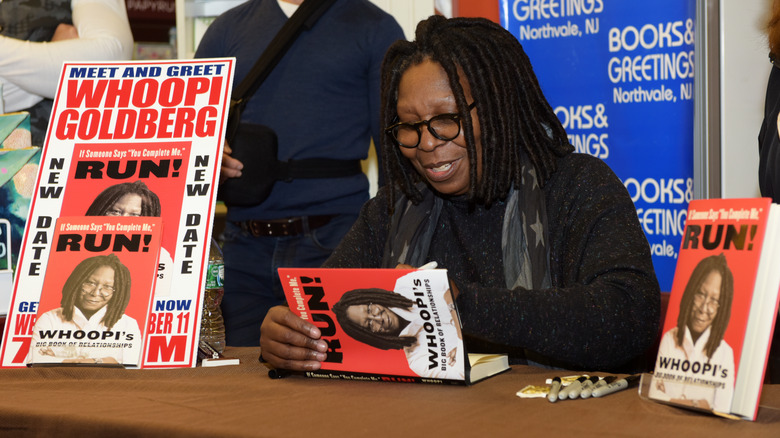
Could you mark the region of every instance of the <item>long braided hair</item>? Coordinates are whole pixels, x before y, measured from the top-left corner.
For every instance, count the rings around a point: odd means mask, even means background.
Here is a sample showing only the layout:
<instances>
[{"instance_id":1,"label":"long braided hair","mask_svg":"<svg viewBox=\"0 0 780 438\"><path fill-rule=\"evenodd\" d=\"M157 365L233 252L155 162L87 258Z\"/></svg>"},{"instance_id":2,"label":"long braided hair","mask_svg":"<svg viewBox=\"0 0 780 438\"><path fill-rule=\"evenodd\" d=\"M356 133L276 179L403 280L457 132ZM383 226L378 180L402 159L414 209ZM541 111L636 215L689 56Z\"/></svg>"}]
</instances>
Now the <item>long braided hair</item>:
<instances>
[{"instance_id":1,"label":"long braided hair","mask_svg":"<svg viewBox=\"0 0 780 438\"><path fill-rule=\"evenodd\" d=\"M721 284L718 309L716 315L711 324L710 335L704 349L707 356L711 358L723 339L730 317L734 291L734 282L732 273L723 254L706 257L701 260L694 269L689 279L681 299L680 310L677 321L677 335L675 341L678 346L682 346L686 327L690 320L694 305L694 297L707 277L712 272L718 272L721 276Z\"/></svg>"},{"instance_id":2,"label":"long braided hair","mask_svg":"<svg viewBox=\"0 0 780 438\"><path fill-rule=\"evenodd\" d=\"M129 182L112 185L103 190L95 199L89 207L84 216L106 216L115 203L124 196L128 194L136 194L140 196L142 200L142 210L140 216L149 217L161 217L161 204L158 196L148 188L148 187L143 181L139 180L134 182Z\"/></svg>"},{"instance_id":3,"label":"long braided hair","mask_svg":"<svg viewBox=\"0 0 780 438\"><path fill-rule=\"evenodd\" d=\"M110 267L114 273L114 291L107 305L107 312L101 321L106 328L110 330L122 316L130 301L131 279L129 270L114 253L109 255L94 256L83 260L77 265L67 279L63 287L61 303L64 318L68 321L73 321L74 308L80 296L83 283L87 281L92 273L97 269L104 266Z\"/></svg>"},{"instance_id":4,"label":"long braided hair","mask_svg":"<svg viewBox=\"0 0 780 438\"><path fill-rule=\"evenodd\" d=\"M428 59L440 64L448 76L462 122L462 128L468 151L470 179L468 197L471 202L478 200L487 205L505 197L512 185L521 186L522 164L530 164L536 169L541 187L556 170L556 159L573 151L563 127L542 92L528 57L517 39L502 27L486 19L478 18L459 18L447 19L441 16L432 16L417 25L415 42L399 40L390 47L384 59L382 69L382 103L380 116L384 127L391 125L397 118L398 89L402 75L411 67ZM391 186L389 199L392 209L399 188L413 203L419 203L423 196L414 184L421 179L410 163L405 159L391 136L386 133L381 139L385 175L398 186ZM482 180L478 182L477 157L472 118L460 79L461 73L467 81L479 116L482 151Z\"/></svg>"}]
</instances>

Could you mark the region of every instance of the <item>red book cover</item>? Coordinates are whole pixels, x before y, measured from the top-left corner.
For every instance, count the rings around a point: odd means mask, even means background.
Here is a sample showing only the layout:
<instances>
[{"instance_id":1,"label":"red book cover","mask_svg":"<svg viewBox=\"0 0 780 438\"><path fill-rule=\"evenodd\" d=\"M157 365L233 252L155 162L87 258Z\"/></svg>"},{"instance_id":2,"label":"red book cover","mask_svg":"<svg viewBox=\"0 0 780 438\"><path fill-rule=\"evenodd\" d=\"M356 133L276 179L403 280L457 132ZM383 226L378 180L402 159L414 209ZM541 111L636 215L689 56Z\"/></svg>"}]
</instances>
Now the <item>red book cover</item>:
<instances>
[{"instance_id":1,"label":"red book cover","mask_svg":"<svg viewBox=\"0 0 780 438\"><path fill-rule=\"evenodd\" d=\"M462 342L458 320L453 318L450 308L451 298L446 270L413 270L306 269L280 268L279 272L291 310L299 316L319 327L330 348L322 369L311 374L316 377L334 372L351 372L372 380L397 378L401 381L423 378L465 380Z\"/></svg>"},{"instance_id":2,"label":"red book cover","mask_svg":"<svg viewBox=\"0 0 780 438\"><path fill-rule=\"evenodd\" d=\"M143 330L147 325L155 281L162 233L162 219L155 217L62 217L56 222L52 246L32 334L27 361L29 365L119 365L135 367L140 366L143 343Z\"/></svg>"},{"instance_id":3,"label":"red book cover","mask_svg":"<svg viewBox=\"0 0 780 438\"><path fill-rule=\"evenodd\" d=\"M680 406L726 414L736 413L731 404L735 396L748 388L738 385L740 374L763 375L769 343L758 346L761 357L756 357L753 336L746 336L759 312L768 315L773 324L777 304L778 278L768 267L776 245L776 215L770 215L771 200L764 198L750 199L721 199L695 200L690 203L661 342L649 393L650 398ZM771 336L771 329L763 336ZM757 406L758 396L752 402Z\"/></svg>"},{"instance_id":4,"label":"red book cover","mask_svg":"<svg viewBox=\"0 0 780 438\"><path fill-rule=\"evenodd\" d=\"M354 380L465 384L474 382L469 378L470 369L462 339L459 318L453 301L446 270L356 269L280 268L279 273L289 306L293 313L317 326L329 347L327 357L319 371L305 373L309 377Z\"/></svg>"}]
</instances>

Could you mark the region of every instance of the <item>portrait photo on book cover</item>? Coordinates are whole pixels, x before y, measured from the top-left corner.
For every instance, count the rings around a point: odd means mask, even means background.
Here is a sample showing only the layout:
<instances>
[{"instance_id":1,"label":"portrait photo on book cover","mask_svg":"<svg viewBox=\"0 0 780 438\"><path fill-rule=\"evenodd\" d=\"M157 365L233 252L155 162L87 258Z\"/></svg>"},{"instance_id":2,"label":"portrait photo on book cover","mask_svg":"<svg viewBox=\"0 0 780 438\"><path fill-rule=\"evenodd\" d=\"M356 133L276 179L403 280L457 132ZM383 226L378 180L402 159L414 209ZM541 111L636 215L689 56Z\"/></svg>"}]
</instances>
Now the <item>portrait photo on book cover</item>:
<instances>
[{"instance_id":1,"label":"portrait photo on book cover","mask_svg":"<svg viewBox=\"0 0 780 438\"><path fill-rule=\"evenodd\" d=\"M453 303L449 301L447 311L452 315L452 319L438 316L443 314L441 308L434 319L431 313L431 306L420 307L411 287L405 287L403 279L399 279L394 291L375 288L352 290L344 293L337 303L332 306L332 311L345 334L359 342L381 350L403 350L410 369L420 377L444 379L464 379L464 364L458 362L465 356L463 351L458 351L458 342L462 337ZM435 350L437 360L431 360L430 348ZM452 300L449 291L444 295Z\"/></svg>"},{"instance_id":2,"label":"portrait photo on book cover","mask_svg":"<svg viewBox=\"0 0 780 438\"><path fill-rule=\"evenodd\" d=\"M724 254L706 256L698 262L689 277L680 300L676 326L666 331L661 340L654 374L649 392L651 398L697 408L722 412L730 411L736 373L733 350L725 338L730 319L735 290L733 275Z\"/></svg>"},{"instance_id":3,"label":"portrait photo on book cover","mask_svg":"<svg viewBox=\"0 0 780 438\"><path fill-rule=\"evenodd\" d=\"M72 270L63 269L45 283L41 298L39 315L33 328L33 335L27 362L34 364L49 363L108 364L136 364L140 355L142 340L137 319L145 320L138 312L145 312L148 307L148 294L146 295L147 303L134 303L132 313L128 308L131 303L132 280L130 270L114 253L83 258Z\"/></svg>"}]
</instances>

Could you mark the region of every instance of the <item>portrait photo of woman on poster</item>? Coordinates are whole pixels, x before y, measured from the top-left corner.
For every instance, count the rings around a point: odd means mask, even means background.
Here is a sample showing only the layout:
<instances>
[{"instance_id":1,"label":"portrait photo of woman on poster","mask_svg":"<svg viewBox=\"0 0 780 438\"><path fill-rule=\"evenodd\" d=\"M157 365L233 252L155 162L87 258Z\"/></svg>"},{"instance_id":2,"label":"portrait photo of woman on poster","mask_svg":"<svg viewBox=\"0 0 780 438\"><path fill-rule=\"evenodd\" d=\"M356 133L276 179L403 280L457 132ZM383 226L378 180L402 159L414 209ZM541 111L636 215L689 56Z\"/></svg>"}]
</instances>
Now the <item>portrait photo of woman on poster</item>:
<instances>
[{"instance_id":1,"label":"portrait photo of woman on poster","mask_svg":"<svg viewBox=\"0 0 780 438\"><path fill-rule=\"evenodd\" d=\"M28 362L33 363L126 364L137 364L142 342L139 326L135 319L125 314L131 295L131 279L129 269L113 254L89 257L83 260L72 271L63 285L60 306L41 315L35 323Z\"/></svg>"}]
</instances>

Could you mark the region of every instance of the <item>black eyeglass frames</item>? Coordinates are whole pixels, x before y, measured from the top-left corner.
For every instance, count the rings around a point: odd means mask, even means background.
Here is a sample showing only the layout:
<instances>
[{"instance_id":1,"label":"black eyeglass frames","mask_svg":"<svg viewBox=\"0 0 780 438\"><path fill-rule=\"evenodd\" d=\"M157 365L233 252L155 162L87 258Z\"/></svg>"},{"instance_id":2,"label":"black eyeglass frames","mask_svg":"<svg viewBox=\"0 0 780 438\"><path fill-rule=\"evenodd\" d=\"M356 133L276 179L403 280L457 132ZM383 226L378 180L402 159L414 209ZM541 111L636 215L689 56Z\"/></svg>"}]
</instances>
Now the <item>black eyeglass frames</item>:
<instances>
[{"instance_id":1,"label":"black eyeglass frames","mask_svg":"<svg viewBox=\"0 0 780 438\"><path fill-rule=\"evenodd\" d=\"M434 116L427 120L422 120L414 123L400 122L394 124L386 128L385 132L391 135L399 146L407 148L415 148L420 144L422 133L421 126L425 125L430 133L436 138L443 141L449 141L455 139L460 134L461 126L460 120L461 116L455 113L447 113ZM469 111L475 107L476 101L467 106Z\"/></svg>"}]
</instances>

